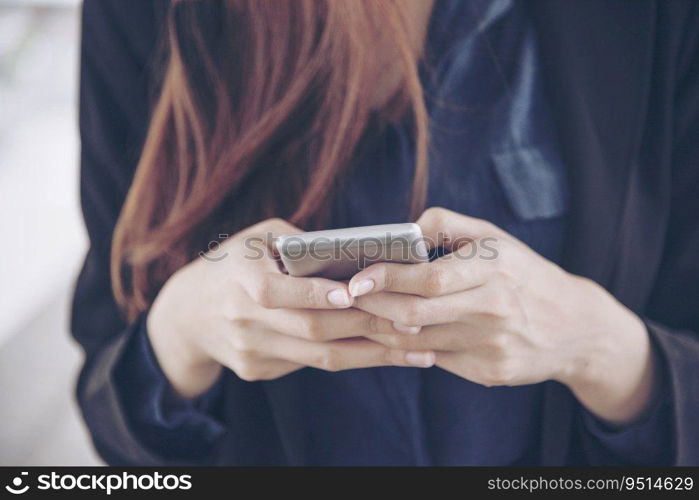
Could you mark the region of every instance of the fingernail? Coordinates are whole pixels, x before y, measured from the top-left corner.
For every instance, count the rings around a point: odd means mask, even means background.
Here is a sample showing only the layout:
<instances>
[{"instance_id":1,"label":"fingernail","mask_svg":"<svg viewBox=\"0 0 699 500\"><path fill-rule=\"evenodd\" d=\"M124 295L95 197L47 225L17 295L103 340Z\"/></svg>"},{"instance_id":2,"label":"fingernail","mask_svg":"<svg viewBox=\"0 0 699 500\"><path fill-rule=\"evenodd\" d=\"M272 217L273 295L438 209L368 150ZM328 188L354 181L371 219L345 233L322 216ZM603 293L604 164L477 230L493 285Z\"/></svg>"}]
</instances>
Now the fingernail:
<instances>
[{"instance_id":1,"label":"fingernail","mask_svg":"<svg viewBox=\"0 0 699 500\"><path fill-rule=\"evenodd\" d=\"M407 363L415 367L428 368L434 365L435 361L435 357L434 352L428 351L429 352L420 351L422 352L415 351L411 351L406 354L405 358Z\"/></svg>"},{"instance_id":2,"label":"fingernail","mask_svg":"<svg viewBox=\"0 0 699 500\"><path fill-rule=\"evenodd\" d=\"M348 307L351 303L351 299L347 292L343 289L336 289L329 292L327 296L329 302L334 305L338 307Z\"/></svg>"},{"instance_id":3,"label":"fingernail","mask_svg":"<svg viewBox=\"0 0 699 500\"><path fill-rule=\"evenodd\" d=\"M350 287L350 294L355 297L363 295L369 292L374 288L375 284L373 280L369 279L365 279L355 283L352 283Z\"/></svg>"},{"instance_id":4,"label":"fingernail","mask_svg":"<svg viewBox=\"0 0 699 500\"><path fill-rule=\"evenodd\" d=\"M410 326L402 324L397 322L393 322L393 325L394 329L400 332L408 334L416 334L420 332L421 328L420 326Z\"/></svg>"}]
</instances>

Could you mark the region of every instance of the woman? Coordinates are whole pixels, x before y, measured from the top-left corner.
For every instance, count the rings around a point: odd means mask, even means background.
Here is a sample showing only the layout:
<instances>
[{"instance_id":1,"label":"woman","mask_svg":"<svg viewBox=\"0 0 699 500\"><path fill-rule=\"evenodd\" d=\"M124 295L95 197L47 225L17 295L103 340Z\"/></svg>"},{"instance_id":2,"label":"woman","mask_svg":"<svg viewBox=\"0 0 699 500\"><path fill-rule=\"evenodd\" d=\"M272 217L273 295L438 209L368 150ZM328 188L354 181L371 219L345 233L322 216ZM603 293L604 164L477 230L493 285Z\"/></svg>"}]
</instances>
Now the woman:
<instances>
[{"instance_id":1,"label":"woman","mask_svg":"<svg viewBox=\"0 0 699 500\"><path fill-rule=\"evenodd\" d=\"M689 1L590 2L409 0L85 1L81 103L83 209L91 243L74 301L73 332L87 354L78 386L78 398L99 453L112 464L406 464L699 464L699 306L699 227L695 218L699 207L699 6ZM249 237L412 220L452 253L419 265L374 264L345 282L284 276L271 256L254 261L243 258ZM461 258L486 238L495 238L496 259Z\"/></svg>"}]
</instances>

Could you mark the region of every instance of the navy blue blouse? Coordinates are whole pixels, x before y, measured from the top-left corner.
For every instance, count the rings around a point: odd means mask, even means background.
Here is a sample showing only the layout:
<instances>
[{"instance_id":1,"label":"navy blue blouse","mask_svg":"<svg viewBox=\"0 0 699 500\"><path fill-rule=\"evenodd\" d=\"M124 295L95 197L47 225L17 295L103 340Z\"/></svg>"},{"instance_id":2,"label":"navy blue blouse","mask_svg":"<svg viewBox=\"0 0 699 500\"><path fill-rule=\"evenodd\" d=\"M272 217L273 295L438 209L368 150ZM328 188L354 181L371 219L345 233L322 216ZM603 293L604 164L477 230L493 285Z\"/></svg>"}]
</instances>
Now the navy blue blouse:
<instances>
[{"instance_id":1,"label":"navy blue blouse","mask_svg":"<svg viewBox=\"0 0 699 500\"><path fill-rule=\"evenodd\" d=\"M561 159L538 68L537 41L520 3L509 0L438 0L429 27L425 60L421 68L431 126L429 203L493 222L554 262L560 261L565 231L568 193L565 167ZM273 381L253 382L263 387L289 464L474 465L537 464L543 384L487 388L438 369L387 367L333 373L307 368ZM228 371L208 393L192 402L177 398L159 368L147 337L145 322L142 318L115 372L131 427L160 455L183 459L205 456L227 429L220 417L223 384L247 384ZM384 127L381 136L361 158L337 204L333 225L341 227L405 221L414 163L414 144L409 120ZM662 413L652 412L645 420L627 428L612 431L583 410L580 431L589 453L652 457L662 453L662 432L642 432L646 427L669 428ZM226 405L246 405L243 398Z\"/></svg>"}]
</instances>

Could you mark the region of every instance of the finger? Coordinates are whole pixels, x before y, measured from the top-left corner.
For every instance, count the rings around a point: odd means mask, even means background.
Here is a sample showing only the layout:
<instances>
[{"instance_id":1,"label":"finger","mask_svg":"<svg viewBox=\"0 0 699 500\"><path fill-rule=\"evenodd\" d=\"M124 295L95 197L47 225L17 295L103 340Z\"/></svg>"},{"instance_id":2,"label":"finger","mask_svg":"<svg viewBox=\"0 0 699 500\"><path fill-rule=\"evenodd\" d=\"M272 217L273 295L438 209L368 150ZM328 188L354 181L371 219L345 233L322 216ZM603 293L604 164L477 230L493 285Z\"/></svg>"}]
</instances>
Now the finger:
<instances>
[{"instance_id":1,"label":"finger","mask_svg":"<svg viewBox=\"0 0 699 500\"><path fill-rule=\"evenodd\" d=\"M493 266L491 261L474 258L469 258L469 254L455 252L431 262L411 265L395 263L378 263L370 266L353 276L348 285L351 295L355 297L385 291L418 295L424 297L434 297L446 295L478 286L483 284L492 270Z\"/></svg>"},{"instance_id":2,"label":"finger","mask_svg":"<svg viewBox=\"0 0 699 500\"><path fill-rule=\"evenodd\" d=\"M247 228L240 233L242 235L260 235L264 236L268 234L274 237L286 234L291 234L304 232L302 230L287 221L280 218L271 218L262 221Z\"/></svg>"},{"instance_id":3,"label":"finger","mask_svg":"<svg viewBox=\"0 0 699 500\"><path fill-rule=\"evenodd\" d=\"M489 375L488 362L480 356L476 354L468 354L456 352L436 352L436 365L444 370L475 383L486 384Z\"/></svg>"},{"instance_id":4,"label":"finger","mask_svg":"<svg viewBox=\"0 0 699 500\"><path fill-rule=\"evenodd\" d=\"M258 223L242 231L235 239L238 245L242 245L242 252L249 265L247 267L250 272L246 274L256 274L262 271L275 272L279 272L279 260L274 243L276 237L286 234L301 233L301 229L280 218L271 218Z\"/></svg>"},{"instance_id":5,"label":"finger","mask_svg":"<svg viewBox=\"0 0 699 500\"><path fill-rule=\"evenodd\" d=\"M247 276L243 281L243 285L251 298L259 305L268 309L284 308L307 309L337 309L348 308L352 305L353 301L345 284L327 279L318 278L293 277L277 272L265 272Z\"/></svg>"},{"instance_id":6,"label":"finger","mask_svg":"<svg viewBox=\"0 0 699 500\"><path fill-rule=\"evenodd\" d=\"M268 380L280 377L304 367L303 365L286 360L275 359L267 355L269 340L278 334L258 322L250 321L246 324L232 328L228 335L221 337L227 341L213 351L214 355L219 362L233 371L240 378L246 381Z\"/></svg>"},{"instance_id":7,"label":"finger","mask_svg":"<svg viewBox=\"0 0 699 500\"><path fill-rule=\"evenodd\" d=\"M480 286L453 294L431 298L391 292L382 292L372 295L356 297L354 307L395 322L394 327L400 330L402 325L421 326L462 322L478 324L493 318L501 319L518 312L521 307L513 291L501 285L495 280L491 280Z\"/></svg>"},{"instance_id":8,"label":"finger","mask_svg":"<svg viewBox=\"0 0 699 500\"><path fill-rule=\"evenodd\" d=\"M363 296L355 298L355 307L362 310L390 320L398 324L397 328L400 329L402 325L407 326L422 326L454 322L458 320L460 302L459 294L455 294L432 298L426 298L414 295L390 292L381 292L373 295Z\"/></svg>"},{"instance_id":9,"label":"finger","mask_svg":"<svg viewBox=\"0 0 699 500\"><path fill-rule=\"evenodd\" d=\"M469 352L460 353L450 352L436 352L436 365L445 370L476 383L490 387L495 386L514 386L539 382L546 377L538 372L536 364L532 364L529 360L523 359L506 360L500 359L490 359L481 353Z\"/></svg>"},{"instance_id":10,"label":"finger","mask_svg":"<svg viewBox=\"0 0 699 500\"><path fill-rule=\"evenodd\" d=\"M461 323L452 323L448 324L428 326L423 328L418 334L408 335L397 333L380 333L368 335L368 338L393 349L412 350L427 350L453 352L475 349L484 344L491 331L480 326Z\"/></svg>"},{"instance_id":11,"label":"finger","mask_svg":"<svg viewBox=\"0 0 699 500\"><path fill-rule=\"evenodd\" d=\"M263 310L263 314L260 320L270 328L283 333L297 337L315 341L326 341L384 333L396 333L392 322L367 312L352 308L340 310L301 310L289 309Z\"/></svg>"},{"instance_id":12,"label":"finger","mask_svg":"<svg viewBox=\"0 0 699 500\"><path fill-rule=\"evenodd\" d=\"M443 208L433 207L426 210L417 221L422 230L425 243L431 248L442 246L452 251L470 242L481 238L490 237L514 240L512 236L488 221L464 215Z\"/></svg>"},{"instance_id":13,"label":"finger","mask_svg":"<svg viewBox=\"0 0 699 500\"><path fill-rule=\"evenodd\" d=\"M370 340L357 338L331 341L332 342L315 342L297 338L282 334L273 332L267 335L265 350L266 355L304 365L328 371L336 371L383 366L414 366L427 368L434 364L434 353L430 351L408 351L391 349Z\"/></svg>"}]
</instances>

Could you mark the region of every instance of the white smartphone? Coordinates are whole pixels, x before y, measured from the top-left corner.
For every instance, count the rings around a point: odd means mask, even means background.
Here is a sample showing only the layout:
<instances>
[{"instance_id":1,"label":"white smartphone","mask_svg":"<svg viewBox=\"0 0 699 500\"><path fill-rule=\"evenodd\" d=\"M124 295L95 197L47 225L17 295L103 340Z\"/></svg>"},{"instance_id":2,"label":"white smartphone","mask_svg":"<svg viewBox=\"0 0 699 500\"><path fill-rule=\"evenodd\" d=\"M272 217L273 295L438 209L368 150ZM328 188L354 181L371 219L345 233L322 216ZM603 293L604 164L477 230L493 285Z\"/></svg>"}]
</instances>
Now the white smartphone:
<instances>
[{"instance_id":1,"label":"white smartphone","mask_svg":"<svg viewBox=\"0 0 699 500\"><path fill-rule=\"evenodd\" d=\"M429 255L420 227L413 223L402 223L310 232L282 236L275 238L274 244L285 270L292 276L318 276L336 280L347 279L365 267L378 262L395 262L409 264L429 261Z\"/></svg>"}]
</instances>

